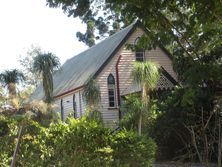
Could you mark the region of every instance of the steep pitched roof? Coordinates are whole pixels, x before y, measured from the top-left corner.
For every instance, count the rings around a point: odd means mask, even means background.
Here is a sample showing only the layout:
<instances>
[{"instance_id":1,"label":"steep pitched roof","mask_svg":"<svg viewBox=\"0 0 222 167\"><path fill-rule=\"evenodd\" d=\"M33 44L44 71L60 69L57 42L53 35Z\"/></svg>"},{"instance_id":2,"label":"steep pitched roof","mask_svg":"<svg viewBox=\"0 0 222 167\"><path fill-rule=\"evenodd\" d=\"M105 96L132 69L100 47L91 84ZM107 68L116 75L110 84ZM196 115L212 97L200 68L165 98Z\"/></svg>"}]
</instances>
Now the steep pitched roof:
<instances>
[{"instance_id":1,"label":"steep pitched roof","mask_svg":"<svg viewBox=\"0 0 222 167\"><path fill-rule=\"evenodd\" d=\"M112 57L124 43L133 32L138 23L133 23L122 30L118 32L106 39L83 52L66 61L63 65L60 71L56 72L53 77L54 87L53 95L58 96L64 94L84 85L89 77L93 76L99 72L102 68ZM43 99L44 95L42 86L39 86L36 90L31 97L31 99Z\"/></svg>"}]
</instances>

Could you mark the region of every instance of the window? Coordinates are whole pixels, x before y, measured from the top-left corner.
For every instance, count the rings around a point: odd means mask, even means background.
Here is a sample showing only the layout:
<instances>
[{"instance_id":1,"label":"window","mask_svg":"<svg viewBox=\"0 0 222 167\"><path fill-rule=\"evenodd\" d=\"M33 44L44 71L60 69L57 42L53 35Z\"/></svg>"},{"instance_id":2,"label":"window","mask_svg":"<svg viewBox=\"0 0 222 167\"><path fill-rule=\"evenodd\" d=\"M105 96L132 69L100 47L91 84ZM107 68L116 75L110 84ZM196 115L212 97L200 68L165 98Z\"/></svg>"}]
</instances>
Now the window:
<instances>
[{"instance_id":1,"label":"window","mask_svg":"<svg viewBox=\"0 0 222 167\"><path fill-rule=\"evenodd\" d=\"M136 50L135 54L136 60L137 61L143 62L144 60L144 49L142 48L137 47L135 48ZM140 37L137 37L134 43L134 45L137 45L138 41L139 41Z\"/></svg>"},{"instance_id":2,"label":"window","mask_svg":"<svg viewBox=\"0 0 222 167\"><path fill-rule=\"evenodd\" d=\"M60 102L61 110L61 119L63 122L64 118L64 111L63 100L62 98Z\"/></svg>"},{"instance_id":3,"label":"window","mask_svg":"<svg viewBox=\"0 0 222 167\"><path fill-rule=\"evenodd\" d=\"M113 75L111 73L108 77L107 81L108 85L108 93L109 107L115 107L116 106L115 101L115 79Z\"/></svg>"},{"instance_id":4,"label":"window","mask_svg":"<svg viewBox=\"0 0 222 167\"><path fill-rule=\"evenodd\" d=\"M143 62L144 60L144 52L142 51L136 51L135 55L136 53L135 57L136 55L136 61L138 61Z\"/></svg>"},{"instance_id":5,"label":"window","mask_svg":"<svg viewBox=\"0 0 222 167\"><path fill-rule=\"evenodd\" d=\"M77 118L77 111L76 107L75 94L73 94L73 106L74 116L73 114L74 118Z\"/></svg>"}]
</instances>

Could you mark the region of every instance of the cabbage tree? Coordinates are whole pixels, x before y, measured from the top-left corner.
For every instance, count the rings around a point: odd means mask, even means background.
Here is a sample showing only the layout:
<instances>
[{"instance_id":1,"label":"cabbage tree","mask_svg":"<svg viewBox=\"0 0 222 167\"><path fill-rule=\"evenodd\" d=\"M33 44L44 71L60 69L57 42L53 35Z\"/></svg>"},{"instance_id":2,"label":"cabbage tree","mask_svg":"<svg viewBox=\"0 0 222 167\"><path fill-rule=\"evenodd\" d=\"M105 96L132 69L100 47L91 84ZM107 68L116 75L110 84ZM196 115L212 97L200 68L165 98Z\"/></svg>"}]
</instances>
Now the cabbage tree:
<instances>
[{"instance_id":1,"label":"cabbage tree","mask_svg":"<svg viewBox=\"0 0 222 167\"><path fill-rule=\"evenodd\" d=\"M51 103L53 100L53 72L60 67L60 62L58 58L54 54L50 53L40 53L34 58L33 67L33 71L40 75L41 75L42 79L43 88L45 95L45 102L47 103Z\"/></svg>"},{"instance_id":2,"label":"cabbage tree","mask_svg":"<svg viewBox=\"0 0 222 167\"><path fill-rule=\"evenodd\" d=\"M159 79L159 67L157 63L150 61L146 61L148 62L135 62L134 65L132 72L132 76L134 81L141 86L141 94L142 104L142 108L139 113L138 129L138 133L141 135L142 117L143 114L148 107L150 99L150 95L151 91L155 88Z\"/></svg>"},{"instance_id":3,"label":"cabbage tree","mask_svg":"<svg viewBox=\"0 0 222 167\"><path fill-rule=\"evenodd\" d=\"M16 96L16 84L18 84L20 82L25 80L25 78L22 72L21 72L16 69L12 69L14 70L6 70L0 74L0 81L3 85L7 87L9 93L9 97L11 98L15 98Z\"/></svg>"}]
</instances>

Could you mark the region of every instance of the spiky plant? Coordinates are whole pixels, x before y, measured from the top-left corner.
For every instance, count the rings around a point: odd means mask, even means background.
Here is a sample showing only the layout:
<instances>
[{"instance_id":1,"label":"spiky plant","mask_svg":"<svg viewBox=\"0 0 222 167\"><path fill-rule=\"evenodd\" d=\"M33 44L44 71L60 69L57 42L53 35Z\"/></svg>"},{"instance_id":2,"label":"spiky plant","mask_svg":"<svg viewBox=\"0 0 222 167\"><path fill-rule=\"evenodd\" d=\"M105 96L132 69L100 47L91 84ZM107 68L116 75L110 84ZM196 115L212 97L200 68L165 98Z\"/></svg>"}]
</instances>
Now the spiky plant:
<instances>
[{"instance_id":1,"label":"spiky plant","mask_svg":"<svg viewBox=\"0 0 222 167\"><path fill-rule=\"evenodd\" d=\"M150 94L151 90L155 88L159 79L160 75L159 74L159 66L157 63L150 61L146 61L148 62L135 62L134 65L132 72L132 76L134 81L141 86L142 98L143 105L142 109L143 108L140 112L139 120L138 125L138 133L141 134L142 118L143 112L148 108L148 104L150 99Z\"/></svg>"},{"instance_id":2,"label":"spiky plant","mask_svg":"<svg viewBox=\"0 0 222 167\"><path fill-rule=\"evenodd\" d=\"M33 71L37 73L42 76L42 82L45 95L45 102L47 103L51 103L53 100L53 72L60 67L60 62L58 58L54 54L50 53L41 53L35 57L34 60L33 67Z\"/></svg>"},{"instance_id":3,"label":"spiky plant","mask_svg":"<svg viewBox=\"0 0 222 167\"><path fill-rule=\"evenodd\" d=\"M25 78L22 72L21 72L16 69L12 69L14 70L7 70L0 74L0 82L4 85L2 86L7 86L7 87L9 94L10 98L15 98L16 96L16 84L18 84L20 82L25 80Z\"/></svg>"},{"instance_id":4,"label":"spiky plant","mask_svg":"<svg viewBox=\"0 0 222 167\"><path fill-rule=\"evenodd\" d=\"M99 86L94 79L90 77L88 80L86 86L85 84L85 88L83 94L84 97L88 106L91 107L97 106L101 99L100 94L100 90Z\"/></svg>"},{"instance_id":5,"label":"spiky plant","mask_svg":"<svg viewBox=\"0 0 222 167\"><path fill-rule=\"evenodd\" d=\"M91 117L95 118L101 121L101 115L99 111L97 109L98 105L101 100L100 92L100 88L98 84L96 82L92 77L90 77L87 82L85 86L85 88L83 94L85 100L89 108L90 113L88 113L92 116Z\"/></svg>"}]
</instances>

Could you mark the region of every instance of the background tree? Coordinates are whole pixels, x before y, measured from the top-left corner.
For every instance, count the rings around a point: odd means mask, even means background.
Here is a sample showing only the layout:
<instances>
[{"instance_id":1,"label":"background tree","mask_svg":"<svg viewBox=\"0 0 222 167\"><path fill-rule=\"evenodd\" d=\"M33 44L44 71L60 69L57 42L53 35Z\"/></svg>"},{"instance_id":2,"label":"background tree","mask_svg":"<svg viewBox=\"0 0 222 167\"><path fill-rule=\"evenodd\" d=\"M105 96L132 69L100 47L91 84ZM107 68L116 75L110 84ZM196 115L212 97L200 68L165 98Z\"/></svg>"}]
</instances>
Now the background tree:
<instances>
[{"instance_id":1,"label":"background tree","mask_svg":"<svg viewBox=\"0 0 222 167\"><path fill-rule=\"evenodd\" d=\"M80 1L73 0L68 2L64 0L60 0L56 1L52 0L46 0L49 7L61 7L68 16L79 17L86 25L89 20L98 21L100 25L108 25L104 30L104 26L94 26L99 32L100 36L108 32L112 28L111 23L118 23L123 27L129 24L134 20L137 19L141 20L142 24L149 29L153 39L156 39L151 43L155 44L156 41L161 42L164 46L171 45L172 51L181 50L184 54L184 55L197 57L200 55L199 51L209 51L209 47L212 49L214 45L220 46L220 38L216 35L221 30L221 2L217 0L206 2L200 0L196 1L187 0L183 1L179 1L175 0L171 1L158 1L144 0L140 1L130 0L123 1L115 0L100 1L94 0L90 1L86 0ZM210 43L207 47L206 43ZM208 12L212 13L209 16Z\"/></svg>"},{"instance_id":2,"label":"background tree","mask_svg":"<svg viewBox=\"0 0 222 167\"><path fill-rule=\"evenodd\" d=\"M51 103L53 99L53 72L57 69L59 68L60 64L58 57L57 57L51 53L40 53L39 55L34 58L33 67L34 72L35 72L42 76L42 82L45 95L45 102L47 103Z\"/></svg>"},{"instance_id":3,"label":"background tree","mask_svg":"<svg viewBox=\"0 0 222 167\"><path fill-rule=\"evenodd\" d=\"M52 0L46 0L48 6L54 8L58 7L62 7L63 11L70 17L79 17L82 21L82 22L86 24L86 31L85 33L77 32L76 35L79 40L83 42L90 47L95 44L95 41L109 35L111 35L118 31L123 27L124 27L133 21L131 18L122 17L120 13L121 9L122 8L118 8L118 12L116 9L115 13L111 10L110 9L111 5L107 4L104 0L100 1L94 0L90 1L86 0L78 1L74 0L69 2L67 2L63 0L56 1Z\"/></svg>"},{"instance_id":4,"label":"background tree","mask_svg":"<svg viewBox=\"0 0 222 167\"><path fill-rule=\"evenodd\" d=\"M40 47L32 45L27 51L25 55L21 55L19 61L20 65L22 66L22 70L24 75L26 79L25 84L27 86L31 86L32 88L36 88L38 84L39 84L41 80L41 76L34 72L33 67L34 58L40 54L42 53L42 51Z\"/></svg>"},{"instance_id":5,"label":"background tree","mask_svg":"<svg viewBox=\"0 0 222 167\"><path fill-rule=\"evenodd\" d=\"M0 74L0 82L4 85L2 86L7 86L8 91L9 93L9 97L11 98L15 98L16 96L16 84L21 83L19 82L24 81L25 77L24 77L23 73L22 73L16 69L12 69L14 70L7 70Z\"/></svg>"},{"instance_id":6,"label":"background tree","mask_svg":"<svg viewBox=\"0 0 222 167\"><path fill-rule=\"evenodd\" d=\"M138 131L138 132L141 136L142 119L142 116L146 109L148 109L149 102L150 98L150 94L151 92L156 86L159 79L159 70L158 65L154 62L148 61L146 62L135 62L132 72L132 75L135 82L140 85L141 89L141 96L143 104L142 108L139 114Z\"/></svg>"}]
</instances>

